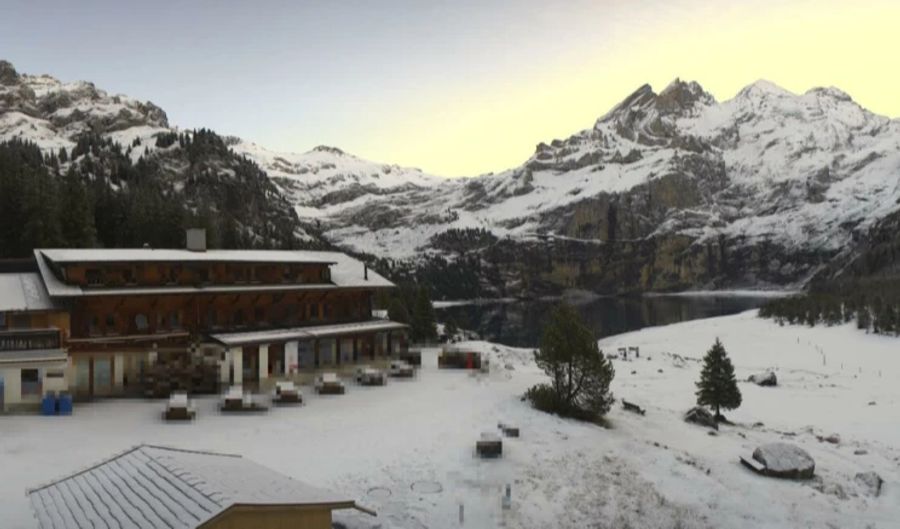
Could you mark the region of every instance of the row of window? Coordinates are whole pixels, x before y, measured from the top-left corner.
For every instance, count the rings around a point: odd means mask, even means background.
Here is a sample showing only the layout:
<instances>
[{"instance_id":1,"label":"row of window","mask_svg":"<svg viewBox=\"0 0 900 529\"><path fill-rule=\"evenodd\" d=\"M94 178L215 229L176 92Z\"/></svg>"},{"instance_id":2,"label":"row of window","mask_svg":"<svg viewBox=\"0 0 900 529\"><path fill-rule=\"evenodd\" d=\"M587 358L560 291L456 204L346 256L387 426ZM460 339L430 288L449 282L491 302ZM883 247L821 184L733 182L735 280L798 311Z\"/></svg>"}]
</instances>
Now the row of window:
<instances>
[{"instance_id":1,"label":"row of window","mask_svg":"<svg viewBox=\"0 0 900 529\"><path fill-rule=\"evenodd\" d=\"M11 329L27 329L31 327L31 316L27 313L12 313L0 312L0 330Z\"/></svg>"},{"instance_id":2,"label":"row of window","mask_svg":"<svg viewBox=\"0 0 900 529\"><path fill-rule=\"evenodd\" d=\"M176 265L172 266L161 266L155 269L159 278L148 282L143 264L129 267L113 267L104 269L90 268L85 271L85 280L88 286L100 287L105 286L152 284L176 285L181 284L205 284L284 283L328 282L331 280L329 267L321 267L314 278L304 268L295 266L228 266L223 270L210 267Z\"/></svg>"},{"instance_id":3,"label":"row of window","mask_svg":"<svg viewBox=\"0 0 900 529\"><path fill-rule=\"evenodd\" d=\"M326 321L365 318L367 311L364 305L321 303L317 304L294 304L227 310L207 309L201 325L207 329L215 329L225 327L241 328L252 324L293 325L308 321ZM159 311L152 314L139 313L131 315L108 313L103 316L94 313L87 319L87 333L92 336L128 333L137 333L177 331L183 330L186 323L183 310Z\"/></svg>"}]
</instances>

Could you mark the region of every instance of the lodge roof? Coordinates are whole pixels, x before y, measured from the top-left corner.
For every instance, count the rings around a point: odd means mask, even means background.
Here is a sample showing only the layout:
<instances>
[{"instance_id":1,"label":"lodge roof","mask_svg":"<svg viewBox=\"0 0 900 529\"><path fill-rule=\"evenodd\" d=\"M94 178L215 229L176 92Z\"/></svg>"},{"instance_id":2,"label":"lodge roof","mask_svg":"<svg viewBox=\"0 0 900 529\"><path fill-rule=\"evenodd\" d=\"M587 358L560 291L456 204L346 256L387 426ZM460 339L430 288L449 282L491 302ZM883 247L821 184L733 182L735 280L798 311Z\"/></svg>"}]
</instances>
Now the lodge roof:
<instances>
[{"instance_id":1,"label":"lodge roof","mask_svg":"<svg viewBox=\"0 0 900 529\"><path fill-rule=\"evenodd\" d=\"M328 337L406 329L407 325L387 320L376 319L364 322L278 329L230 333L221 333L210 335L212 339L227 346L235 346L262 343L267 343Z\"/></svg>"},{"instance_id":2,"label":"lodge roof","mask_svg":"<svg viewBox=\"0 0 900 529\"><path fill-rule=\"evenodd\" d=\"M35 256L40 272L50 296L58 297L105 295L173 294L206 292L226 293L291 290L319 290L357 288L385 288L395 286L392 282L365 266L362 262L341 252L265 250L208 250L204 252L194 252L186 250L118 249L49 249L35 249ZM91 288L87 289L64 283L51 270L50 263L98 263L191 261L190 257L195 257L194 262L251 263L265 264L284 263L326 264L330 266L331 283L271 285L258 284L238 285L182 285L158 287ZM176 255L185 255L185 258L171 259ZM151 258L154 254L166 258Z\"/></svg>"},{"instance_id":3,"label":"lodge roof","mask_svg":"<svg viewBox=\"0 0 900 529\"><path fill-rule=\"evenodd\" d=\"M44 286L39 274L29 272L25 273L0 273L0 311L38 311L53 310L57 308Z\"/></svg>"},{"instance_id":4,"label":"lodge roof","mask_svg":"<svg viewBox=\"0 0 900 529\"><path fill-rule=\"evenodd\" d=\"M358 508L352 499L336 493L308 485L236 455L147 445L140 445L70 476L27 492L42 529L112 527L185 529L198 527L235 505L300 506L316 506L329 509Z\"/></svg>"}]
</instances>

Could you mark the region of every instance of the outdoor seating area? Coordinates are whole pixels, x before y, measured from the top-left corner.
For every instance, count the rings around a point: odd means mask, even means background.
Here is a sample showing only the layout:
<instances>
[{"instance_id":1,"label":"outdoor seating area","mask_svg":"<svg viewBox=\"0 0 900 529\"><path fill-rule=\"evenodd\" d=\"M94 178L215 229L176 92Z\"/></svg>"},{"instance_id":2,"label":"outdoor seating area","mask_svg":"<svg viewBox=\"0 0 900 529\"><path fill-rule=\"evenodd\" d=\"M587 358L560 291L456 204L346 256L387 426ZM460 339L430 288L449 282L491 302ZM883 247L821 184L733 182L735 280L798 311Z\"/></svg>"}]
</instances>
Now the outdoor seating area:
<instances>
[{"instance_id":1,"label":"outdoor seating area","mask_svg":"<svg viewBox=\"0 0 900 529\"><path fill-rule=\"evenodd\" d=\"M366 386L382 386L386 384L386 377L384 372L378 369L373 368L369 366L361 366L357 368L355 377L358 384Z\"/></svg>"},{"instance_id":2,"label":"outdoor seating area","mask_svg":"<svg viewBox=\"0 0 900 529\"><path fill-rule=\"evenodd\" d=\"M189 421L194 419L196 413L195 409L190 401L186 392L174 392L170 397L166 405L163 415L164 420L169 421Z\"/></svg>"},{"instance_id":3,"label":"outdoor seating area","mask_svg":"<svg viewBox=\"0 0 900 529\"><path fill-rule=\"evenodd\" d=\"M276 383L274 394L274 402L278 404L298 404L302 403L302 393L292 381L280 381Z\"/></svg>"},{"instance_id":4,"label":"outdoor seating area","mask_svg":"<svg viewBox=\"0 0 900 529\"><path fill-rule=\"evenodd\" d=\"M481 353L462 350L455 347L451 347L445 346L442 350L438 358L438 364L439 368L463 369L482 369L482 357Z\"/></svg>"},{"instance_id":5,"label":"outdoor seating area","mask_svg":"<svg viewBox=\"0 0 900 529\"><path fill-rule=\"evenodd\" d=\"M242 387L236 385L230 387L228 391L221 397L220 410L224 412L253 412L266 411L269 407L263 396L248 391L244 391Z\"/></svg>"},{"instance_id":6,"label":"outdoor seating area","mask_svg":"<svg viewBox=\"0 0 900 529\"><path fill-rule=\"evenodd\" d=\"M336 373L330 372L326 372L317 376L314 385L315 389L318 394L345 394L345 386Z\"/></svg>"}]
</instances>

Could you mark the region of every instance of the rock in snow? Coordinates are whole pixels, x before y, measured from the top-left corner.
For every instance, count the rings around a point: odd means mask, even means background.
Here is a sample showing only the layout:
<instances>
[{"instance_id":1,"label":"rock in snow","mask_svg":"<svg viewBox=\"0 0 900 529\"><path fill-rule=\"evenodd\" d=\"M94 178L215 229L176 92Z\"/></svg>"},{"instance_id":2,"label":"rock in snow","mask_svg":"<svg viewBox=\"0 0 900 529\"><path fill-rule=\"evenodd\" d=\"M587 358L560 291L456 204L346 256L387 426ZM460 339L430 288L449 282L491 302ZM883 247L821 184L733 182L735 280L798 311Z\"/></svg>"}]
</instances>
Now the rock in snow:
<instances>
[{"instance_id":1,"label":"rock in snow","mask_svg":"<svg viewBox=\"0 0 900 529\"><path fill-rule=\"evenodd\" d=\"M875 471L868 471L866 472L857 473L855 477L856 481L862 485L868 495L879 497L884 481Z\"/></svg>"},{"instance_id":2,"label":"rock in snow","mask_svg":"<svg viewBox=\"0 0 900 529\"><path fill-rule=\"evenodd\" d=\"M747 380L760 386L777 386L777 378L774 372L770 371L765 371L767 372L751 375Z\"/></svg>"},{"instance_id":3,"label":"rock in snow","mask_svg":"<svg viewBox=\"0 0 900 529\"><path fill-rule=\"evenodd\" d=\"M754 450L753 458L760 463L765 466L765 474L774 477L793 479L809 479L813 477L815 468L815 463L812 457L804 450L794 445L777 442L763 445Z\"/></svg>"},{"instance_id":4,"label":"rock in snow","mask_svg":"<svg viewBox=\"0 0 900 529\"><path fill-rule=\"evenodd\" d=\"M691 409L685 414L684 419L687 422L693 423L717 429L719 428L713 414L704 408L698 406Z\"/></svg>"}]
</instances>

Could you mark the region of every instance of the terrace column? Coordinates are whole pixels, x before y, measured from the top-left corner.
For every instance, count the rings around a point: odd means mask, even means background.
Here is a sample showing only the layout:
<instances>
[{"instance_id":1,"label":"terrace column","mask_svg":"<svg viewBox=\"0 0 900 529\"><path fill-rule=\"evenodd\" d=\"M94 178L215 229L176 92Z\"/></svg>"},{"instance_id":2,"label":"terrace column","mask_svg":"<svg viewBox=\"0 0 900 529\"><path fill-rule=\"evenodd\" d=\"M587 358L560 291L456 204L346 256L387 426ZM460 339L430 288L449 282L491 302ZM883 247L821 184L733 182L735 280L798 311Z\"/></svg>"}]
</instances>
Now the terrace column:
<instances>
[{"instance_id":1,"label":"terrace column","mask_svg":"<svg viewBox=\"0 0 900 529\"><path fill-rule=\"evenodd\" d=\"M231 353L229 349L225 349L223 353L222 359L219 365L220 371L220 383L225 385L229 384L229 369L231 362Z\"/></svg>"},{"instance_id":2,"label":"terrace column","mask_svg":"<svg viewBox=\"0 0 900 529\"><path fill-rule=\"evenodd\" d=\"M242 356L242 347L234 347L230 349L232 361L233 381L234 384L241 385L243 381Z\"/></svg>"},{"instance_id":3,"label":"terrace column","mask_svg":"<svg viewBox=\"0 0 900 529\"><path fill-rule=\"evenodd\" d=\"M259 380L262 381L268 378L268 354L269 344L260 344L259 347L258 362L258 366Z\"/></svg>"},{"instance_id":4,"label":"terrace column","mask_svg":"<svg viewBox=\"0 0 900 529\"><path fill-rule=\"evenodd\" d=\"M294 374L298 369L299 364L298 357L298 341L290 341L285 344L285 366L284 364L285 374L290 375Z\"/></svg>"},{"instance_id":5,"label":"terrace column","mask_svg":"<svg viewBox=\"0 0 900 529\"><path fill-rule=\"evenodd\" d=\"M113 355L112 365L113 369L113 386L114 390L119 390L123 389L124 383L124 378L125 356L117 353Z\"/></svg>"}]
</instances>

